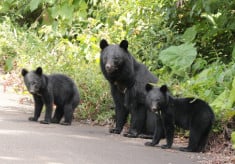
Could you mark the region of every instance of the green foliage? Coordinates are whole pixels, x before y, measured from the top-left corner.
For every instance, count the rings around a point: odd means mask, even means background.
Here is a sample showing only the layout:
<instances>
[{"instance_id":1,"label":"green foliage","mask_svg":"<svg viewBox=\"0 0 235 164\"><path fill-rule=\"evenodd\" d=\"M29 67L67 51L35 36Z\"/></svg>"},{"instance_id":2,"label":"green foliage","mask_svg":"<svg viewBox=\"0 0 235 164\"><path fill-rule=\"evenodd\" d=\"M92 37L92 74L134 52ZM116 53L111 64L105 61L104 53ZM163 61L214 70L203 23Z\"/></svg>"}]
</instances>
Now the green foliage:
<instances>
[{"instance_id":1,"label":"green foliage","mask_svg":"<svg viewBox=\"0 0 235 164\"><path fill-rule=\"evenodd\" d=\"M194 25L193 27L191 27L187 28L183 35L182 34L182 38L183 42L188 42L189 43L193 42L195 38L197 33L196 28Z\"/></svg>"},{"instance_id":2,"label":"green foliage","mask_svg":"<svg viewBox=\"0 0 235 164\"><path fill-rule=\"evenodd\" d=\"M234 77L232 84L230 92L228 99L228 102L226 107L228 108L232 108L234 106L235 100L235 79Z\"/></svg>"},{"instance_id":3,"label":"green foliage","mask_svg":"<svg viewBox=\"0 0 235 164\"><path fill-rule=\"evenodd\" d=\"M203 55L201 56L211 62L216 61L219 57L224 62L229 62L231 58L231 53L234 46L234 42L233 38L235 27L234 20L234 14L233 10L235 5L234 1L227 0L223 1L218 0L208 1L198 0L200 1L196 1L190 0L192 1L187 1L181 6L173 6L171 11L168 16L169 20L168 24L171 23L173 28L180 33L182 33L189 27L194 26L197 32L197 35L195 39L195 42L198 48L198 52Z\"/></svg>"},{"instance_id":4,"label":"green foliage","mask_svg":"<svg viewBox=\"0 0 235 164\"><path fill-rule=\"evenodd\" d=\"M234 62L235 59L235 45L232 52L232 58Z\"/></svg>"},{"instance_id":5,"label":"green foliage","mask_svg":"<svg viewBox=\"0 0 235 164\"><path fill-rule=\"evenodd\" d=\"M44 53L46 49L41 49L41 47L46 46L43 42L39 40L35 34L31 32L26 33L25 34L24 29L17 29L8 17L6 17L4 21L0 24L0 31L1 29L0 38L0 52L1 64L7 72L13 69L14 67L15 66L19 64L19 65L21 64L17 62L16 58L20 56L20 55L24 55L23 58L27 58L31 55L36 55L41 52L42 53ZM27 63L30 63L30 59L29 62Z\"/></svg>"},{"instance_id":6,"label":"green foliage","mask_svg":"<svg viewBox=\"0 0 235 164\"><path fill-rule=\"evenodd\" d=\"M161 52L159 55L159 59L161 60L163 64L170 67L173 73L174 73L180 76L184 76L187 75L187 71L191 66L196 57L197 54L196 49L195 49L193 44L190 44L186 43L179 46L172 46L162 51Z\"/></svg>"},{"instance_id":7,"label":"green foliage","mask_svg":"<svg viewBox=\"0 0 235 164\"><path fill-rule=\"evenodd\" d=\"M76 71L75 79L79 88L79 89L81 96L81 100L82 102L78 109L79 109L78 116L79 119L86 119L94 121L94 120L101 121L101 122L107 120L106 116L108 111L110 111L110 108L112 104L110 94L109 88L108 84L104 80L103 76L100 71L96 71L100 69L98 64L97 66L97 64L92 67L90 65L84 64L80 64ZM100 119L104 117L104 120Z\"/></svg>"},{"instance_id":8,"label":"green foliage","mask_svg":"<svg viewBox=\"0 0 235 164\"><path fill-rule=\"evenodd\" d=\"M0 26L0 44L1 44L0 51L0 65L3 66L4 66L4 70L8 71L12 69L14 57L16 56L15 48L9 45L13 44L12 43L10 39L9 41L9 36L12 37L14 37L14 29L11 28L11 25L5 23ZM5 33L3 29L7 28L7 33Z\"/></svg>"},{"instance_id":9,"label":"green foliage","mask_svg":"<svg viewBox=\"0 0 235 164\"><path fill-rule=\"evenodd\" d=\"M235 132L232 132L231 136L232 142L233 146L232 144L233 149L235 149Z\"/></svg>"},{"instance_id":10,"label":"green foliage","mask_svg":"<svg viewBox=\"0 0 235 164\"><path fill-rule=\"evenodd\" d=\"M42 0L31 0L29 4L30 10L33 11L37 9Z\"/></svg>"}]
</instances>

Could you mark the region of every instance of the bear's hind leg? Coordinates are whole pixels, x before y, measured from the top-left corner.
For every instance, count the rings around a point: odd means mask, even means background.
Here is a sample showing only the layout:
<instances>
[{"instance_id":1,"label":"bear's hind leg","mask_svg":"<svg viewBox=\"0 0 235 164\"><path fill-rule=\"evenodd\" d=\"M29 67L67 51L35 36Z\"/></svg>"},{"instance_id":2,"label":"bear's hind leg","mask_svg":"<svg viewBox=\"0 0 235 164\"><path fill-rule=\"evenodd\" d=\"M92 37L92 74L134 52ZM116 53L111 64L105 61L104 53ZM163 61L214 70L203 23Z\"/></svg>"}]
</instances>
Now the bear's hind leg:
<instances>
[{"instance_id":1,"label":"bear's hind leg","mask_svg":"<svg viewBox=\"0 0 235 164\"><path fill-rule=\"evenodd\" d=\"M210 130L211 130L211 124L208 128L207 130L206 128L204 134L201 135L199 143L197 149L198 152L204 152L205 151L205 147L207 143Z\"/></svg>"},{"instance_id":2,"label":"bear's hind leg","mask_svg":"<svg viewBox=\"0 0 235 164\"><path fill-rule=\"evenodd\" d=\"M56 123L56 124L60 123L60 121L62 118L64 114L63 107L61 106L57 106L55 110L54 116L53 117L51 121L51 123Z\"/></svg>"},{"instance_id":3,"label":"bear's hind leg","mask_svg":"<svg viewBox=\"0 0 235 164\"><path fill-rule=\"evenodd\" d=\"M142 133L143 132L144 132L145 123L146 119L146 111L145 106L138 104L137 107L138 105L137 109L131 109L131 123L130 128L128 132L124 134L125 137L134 138L138 137L138 135Z\"/></svg>"},{"instance_id":4,"label":"bear's hind leg","mask_svg":"<svg viewBox=\"0 0 235 164\"><path fill-rule=\"evenodd\" d=\"M191 129L190 131L189 142L188 147L182 147L181 146L180 151L189 152L198 152L198 147L201 136L201 133L195 130L196 129Z\"/></svg>"},{"instance_id":5,"label":"bear's hind leg","mask_svg":"<svg viewBox=\"0 0 235 164\"><path fill-rule=\"evenodd\" d=\"M64 121L60 123L62 124L60 125L71 125L73 117L73 113L74 109L72 108L72 104L66 104L64 107Z\"/></svg>"},{"instance_id":6,"label":"bear's hind leg","mask_svg":"<svg viewBox=\"0 0 235 164\"><path fill-rule=\"evenodd\" d=\"M204 152L205 151L205 147L207 143L208 137L209 136L202 136L199 142L199 144L196 151L199 152Z\"/></svg>"}]
</instances>

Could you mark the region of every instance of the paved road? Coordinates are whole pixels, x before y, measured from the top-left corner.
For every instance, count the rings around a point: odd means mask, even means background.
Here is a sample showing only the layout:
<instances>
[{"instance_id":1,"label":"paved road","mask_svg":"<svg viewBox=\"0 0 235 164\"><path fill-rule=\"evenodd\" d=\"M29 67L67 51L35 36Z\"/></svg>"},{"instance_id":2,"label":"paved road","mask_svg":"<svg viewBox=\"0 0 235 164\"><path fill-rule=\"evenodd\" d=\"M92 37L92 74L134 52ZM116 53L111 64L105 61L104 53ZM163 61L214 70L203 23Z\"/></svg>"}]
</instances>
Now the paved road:
<instances>
[{"instance_id":1,"label":"paved road","mask_svg":"<svg viewBox=\"0 0 235 164\"><path fill-rule=\"evenodd\" d=\"M13 164L17 163L28 164L133 164L192 164L202 160L202 154L194 153L184 153L177 150L163 150L158 147L145 147L144 144L147 140L141 139L131 139L123 137L119 135L113 135L108 133L108 128L106 127L93 126L81 124L77 122L73 122L72 126L65 126L52 124L48 125L40 124L37 122L29 122L27 119L32 113L33 106L29 105L23 105L19 104L20 96L14 94L2 92L2 88L0 85L0 163L7 164Z\"/></svg>"}]
</instances>

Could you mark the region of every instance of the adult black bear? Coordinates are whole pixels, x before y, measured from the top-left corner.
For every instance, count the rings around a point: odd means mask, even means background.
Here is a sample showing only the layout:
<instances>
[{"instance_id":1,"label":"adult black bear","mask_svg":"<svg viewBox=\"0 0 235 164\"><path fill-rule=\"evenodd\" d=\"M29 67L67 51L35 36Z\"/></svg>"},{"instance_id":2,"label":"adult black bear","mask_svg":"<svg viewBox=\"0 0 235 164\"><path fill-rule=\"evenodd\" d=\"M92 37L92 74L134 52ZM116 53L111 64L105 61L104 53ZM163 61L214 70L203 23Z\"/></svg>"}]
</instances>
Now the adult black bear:
<instances>
[{"instance_id":1,"label":"adult black bear","mask_svg":"<svg viewBox=\"0 0 235 164\"><path fill-rule=\"evenodd\" d=\"M71 125L74 110L78 105L80 101L79 93L77 88L74 82L68 77L64 75L60 74L44 75L41 67L39 67L34 71L29 72L25 69L22 69L22 75L24 78L24 82L28 90L33 96L35 105L34 116L29 118L30 121L37 121L40 116L44 103L46 107L45 119L39 122L45 124L54 123L59 123L64 115L64 122L60 123L63 125ZM55 104L56 108L53 119L51 119L53 104Z\"/></svg>"},{"instance_id":2,"label":"adult black bear","mask_svg":"<svg viewBox=\"0 0 235 164\"><path fill-rule=\"evenodd\" d=\"M166 85L161 86L160 88L154 87L148 83L146 86L146 91L148 92L147 96L147 100L150 107L153 112L160 111L163 121L165 130L165 134L167 142L167 144L162 146L162 148L171 148L173 141L175 125L187 130L190 130L189 142L188 147L184 148L180 148L181 151L198 152L204 151L205 146L207 142L208 136L213 124L214 118L214 114L210 106L204 101L199 99L191 98L175 98L170 95L168 89ZM160 139L158 135L156 135L151 142L144 143L148 146L153 146L158 143Z\"/></svg>"},{"instance_id":3,"label":"adult black bear","mask_svg":"<svg viewBox=\"0 0 235 164\"><path fill-rule=\"evenodd\" d=\"M136 61L133 56L129 53L128 48L128 41L124 40L118 45L109 45L106 40L101 40L100 45L101 50L100 63L101 69L104 76L109 82L113 99L115 104L116 128L110 129L110 133L120 134L127 119L129 112L131 116L130 130L123 136L130 137L137 137L141 134L153 134L154 130L154 123L157 117L152 113L147 110L146 102L146 98L145 83L157 83L157 78L152 75L144 65Z\"/></svg>"}]
</instances>

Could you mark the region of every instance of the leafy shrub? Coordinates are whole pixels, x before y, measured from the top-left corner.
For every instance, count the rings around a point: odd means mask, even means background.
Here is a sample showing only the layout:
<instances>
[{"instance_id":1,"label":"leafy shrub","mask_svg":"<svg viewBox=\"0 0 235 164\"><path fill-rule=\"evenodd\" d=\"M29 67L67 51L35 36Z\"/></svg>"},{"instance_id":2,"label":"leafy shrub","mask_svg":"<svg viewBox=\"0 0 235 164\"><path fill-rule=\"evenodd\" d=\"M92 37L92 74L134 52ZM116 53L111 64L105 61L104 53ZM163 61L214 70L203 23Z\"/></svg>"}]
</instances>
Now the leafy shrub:
<instances>
[{"instance_id":1,"label":"leafy shrub","mask_svg":"<svg viewBox=\"0 0 235 164\"><path fill-rule=\"evenodd\" d=\"M107 82L105 81L103 76L98 65L97 64L91 67L90 65L84 64L78 67L75 79L79 88L79 90L81 94L81 99L82 103L79 107L78 116L79 119L86 119L94 121L94 120L101 121L106 121L107 119L107 112L110 112L110 109L113 105L111 100L109 86ZM100 119L103 117L104 120Z\"/></svg>"}]
</instances>

